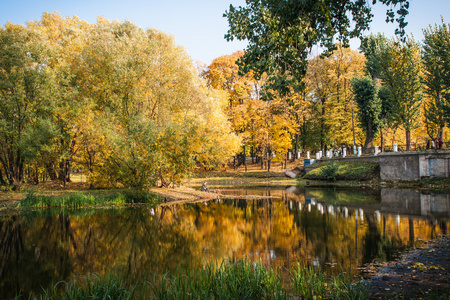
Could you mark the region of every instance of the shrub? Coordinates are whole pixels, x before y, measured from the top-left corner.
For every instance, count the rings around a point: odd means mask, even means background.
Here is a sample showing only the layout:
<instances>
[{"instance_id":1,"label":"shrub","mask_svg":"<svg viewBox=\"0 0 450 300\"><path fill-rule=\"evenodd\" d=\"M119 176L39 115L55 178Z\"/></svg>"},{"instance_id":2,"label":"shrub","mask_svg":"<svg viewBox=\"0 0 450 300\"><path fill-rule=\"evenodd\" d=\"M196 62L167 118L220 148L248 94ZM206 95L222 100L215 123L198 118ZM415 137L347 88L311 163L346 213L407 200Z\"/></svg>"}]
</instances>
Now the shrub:
<instances>
[{"instance_id":1,"label":"shrub","mask_svg":"<svg viewBox=\"0 0 450 300\"><path fill-rule=\"evenodd\" d=\"M322 169L322 175L326 181L336 181L336 179L338 175L339 165L333 162L326 164Z\"/></svg>"}]
</instances>

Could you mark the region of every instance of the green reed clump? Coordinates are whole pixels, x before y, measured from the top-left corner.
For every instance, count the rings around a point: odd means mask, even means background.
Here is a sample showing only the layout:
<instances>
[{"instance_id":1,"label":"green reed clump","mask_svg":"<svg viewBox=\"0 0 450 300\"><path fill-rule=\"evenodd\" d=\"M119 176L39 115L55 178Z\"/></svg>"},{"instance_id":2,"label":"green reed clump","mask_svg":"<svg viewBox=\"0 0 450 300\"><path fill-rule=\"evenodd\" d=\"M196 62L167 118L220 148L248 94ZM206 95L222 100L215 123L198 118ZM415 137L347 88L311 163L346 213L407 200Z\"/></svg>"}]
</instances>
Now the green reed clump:
<instances>
[{"instance_id":1,"label":"green reed clump","mask_svg":"<svg viewBox=\"0 0 450 300\"><path fill-rule=\"evenodd\" d=\"M288 274L282 272L280 268L274 269L263 264L241 260L236 261L226 261L219 265L212 263L208 263L203 266L190 266L183 268L179 268L173 273L167 273L161 276L155 275L152 281L129 288L124 279L113 276L102 278L95 275L90 275L68 283L59 283L45 292L41 299L182 299L305 299L367 299L369 286L363 282L353 282L344 273L333 276L329 276L319 269L300 264L295 265Z\"/></svg>"},{"instance_id":2,"label":"green reed clump","mask_svg":"<svg viewBox=\"0 0 450 300\"><path fill-rule=\"evenodd\" d=\"M27 194L25 198L21 200L19 205L22 207L65 207L74 208L84 206L96 206L121 205L135 203L156 203L160 200L158 196L148 192L142 191L127 190L121 193L116 193L96 195L88 193L76 193L65 196L55 196L37 195L32 192Z\"/></svg>"},{"instance_id":3,"label":"green reed clump","mask_svg":"<svg viewBox=\"0 0 450 300\"><path fill-rule=\"evenodd\" d=\"M144 190L138 189L131 189L124 191L122 194L125 198L126 203L155 203L160 202L160 197L157 195Z\"/></svg>"},{"instance_id":4,"label":"green reed clump","mask_svg":"<svg viewBox=\"0 0 450 300\"><path fill-rule=\"evenodd\" d=\"M160 280L156 278L151 283L151 299L281 299L287 298L286 290L283 287L283 279L280 271L274 271L271 267L266 267L260 264L239 260L241 261L225 262L218 266L212 263L209 263L202 267L183 269L179 268L174 275L165 274Z\"/></svg>"},{"instance_id":5,"label":"green reed clump","mask_svg":"<svg viewBox=\"0 0 450 300\"><path fill-rule=\"evenodd\" d=\"M82 299L133 299L134 297L135 288L128 289L123 282L117 276L113 275L102 277L95 274L88 274L87 276L83 276L70 282L60 282L58 283L50 289L44 291L44 295L39 298L42 299L69 299L73 300ZM63 284L63 287L59 286Z\"/></svg>"},{"instance_id":6,"label":"green reed clump","mask_svg":"<svg viewBox=\"0 0 450 300\"><path fill-rule=\"evenodd\" d=\"M363 281L352 281L353 275L347 276L343 273L329 277L320 269L300 264L296 264L291 270L292 288L292 294L301 296L301 299L367 299L368 297L369 286Z\"/></svg>"}]
</instances>

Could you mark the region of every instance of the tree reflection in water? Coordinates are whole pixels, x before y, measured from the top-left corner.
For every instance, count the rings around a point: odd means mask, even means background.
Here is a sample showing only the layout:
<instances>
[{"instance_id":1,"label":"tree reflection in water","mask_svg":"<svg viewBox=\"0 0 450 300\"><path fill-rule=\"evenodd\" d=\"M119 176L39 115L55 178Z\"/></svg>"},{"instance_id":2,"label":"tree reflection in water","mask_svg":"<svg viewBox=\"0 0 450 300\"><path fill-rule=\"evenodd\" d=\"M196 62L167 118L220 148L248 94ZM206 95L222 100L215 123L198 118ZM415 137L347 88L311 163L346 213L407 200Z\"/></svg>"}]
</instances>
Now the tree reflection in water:
<instances>
[{"instance_id":1,"label":"tree reflection in water","mask_svg":"<svg viewBox=\"0 0 450 300\"><path fill-rule=\"evenodd\" d=\"M53 282L70 279L74 276L95 272L100 274L117 273L133 283L141 282L181 266L200 264L206 261L220 262L224 259L244 258L276 266L288 267L294 263L301 261L340 272L376 260L389 260L399 251L417 246L421 239L430 239L447 232L448 218L431 219L432 211L426 209L427 217L398 215L383 213L383 201L378 194L335 191L291 189L287 190L248 190L245 194L257 194L276 197L271 199L246 201L242 199L218 200L205 203L162 206L153 210L149 208L137 208L106 210L36 211L0 217L0 294L4 298L13 297L18 294L39 293ZM444 201L439 207L447 205Z\"/></svg>"}]
</instances>

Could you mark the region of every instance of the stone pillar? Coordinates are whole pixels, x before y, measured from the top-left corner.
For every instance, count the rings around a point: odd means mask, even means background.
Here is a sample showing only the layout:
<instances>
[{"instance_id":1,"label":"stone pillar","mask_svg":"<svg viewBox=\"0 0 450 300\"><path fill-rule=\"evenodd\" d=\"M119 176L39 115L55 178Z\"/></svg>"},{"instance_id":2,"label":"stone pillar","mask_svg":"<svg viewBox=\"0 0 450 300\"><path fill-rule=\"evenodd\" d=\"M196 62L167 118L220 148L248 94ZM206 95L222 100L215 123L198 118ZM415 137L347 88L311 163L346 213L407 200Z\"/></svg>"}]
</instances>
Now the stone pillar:
<instances>
[{"instance_id":1,"label":"stone pillar","mask_svg":"<svg viewBox=\"0 0 450 300\"><path fill-rule=\"evenodd\" d=\"M297 158L298 160L301 156L301 153L299 152L297 152Z\"/></svg>"},{"instance_id":2,"label":"stone pillar","mask_svg":"<svg viewBox=\"0 0 450 300\"><path fill-rule=\"evenodd\" d=\"M342 157L344 157L345 159L346 155L346 151L347 149L346 148L342 148Z\"/></svg>"},{"instance_id":3,"label":"stone pillar","mask_svg":"<svg viewBox=\"0 0 450 300\"><path fill-rule=\"evenodd\" d=\"M306 159L310 159L310 153L308 150L306 153Z\"/></svg>"},{"instance_id":4,"label":"stone pillar","mask_svg":"<svg viewBox=\"0 0 450 300\"><path fill-rule=\"evenodd\" d=\"M354 145L353 148L353 154L356 155L357 153L356 145Z\"/></svg>"},{"instance_id":5,"label":"stone pillar","mask_svg":"<svg viewBox=\"0 0 450 300\"><path fill-rule=\"evenodd\" d=\"M320 152L316 152L316 160L319 160L321 157L321 152L319 151Z\"/></svg>"},{"instance_id":6,"label":"stone pillar","mask_svg":"<svg viewBox=\"0 0 450 300\"><path fill-rule=\"evenodd\" d=\"M290 152L288 152L288 159L291 160L292 158L292 153Z\"/></svg>"},{"instance_id":7,"label":"stone pillar","mask_svg":"<svg viewBox=\"0 0 450 300\"><path fill-rule=\"evenodd\" d=\"M398 146L399 145L395 144L393 146L393 152L398 152Z\"/></svg>"},{"instance_id":8,"label":"stone pillar","mask_svg":"<svg viewBox=\"0 0 450 300\"><path fill-rule=\"evenodd\" d=\"M378 146L375 146L374 149L374 156L377 156L378 154Z\"/></svg>"},{"instance_id":9,"label":"stone pillar","mask_svg":"<svg viewBox=\"0 0 450 300\"><path fill-rule=\"evenodd\" d=\"M362 152L362 147L358 147L357 156L360 157Z\"/></svg>"}]
</instances>

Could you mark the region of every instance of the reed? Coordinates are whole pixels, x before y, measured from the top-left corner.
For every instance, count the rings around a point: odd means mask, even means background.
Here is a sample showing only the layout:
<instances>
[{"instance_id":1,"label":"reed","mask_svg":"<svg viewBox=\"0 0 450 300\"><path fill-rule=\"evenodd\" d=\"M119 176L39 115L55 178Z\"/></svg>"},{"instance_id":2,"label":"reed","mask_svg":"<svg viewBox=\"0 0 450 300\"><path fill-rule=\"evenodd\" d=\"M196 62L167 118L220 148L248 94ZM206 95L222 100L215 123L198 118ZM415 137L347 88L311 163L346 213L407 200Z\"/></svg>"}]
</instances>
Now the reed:
<instances>
[{"instance_id":1,"label":"reed","mask_svg":"<svg viewBox=\"0 0 450 300\"><path fill-rule=\"evenodd\" d=\"M89 193L76 193L63 196L55 196L39 195L32 192L27 193L24 199L20 200L19 207L38 207L42 208L49 207L65 207L72 208L88 206L99 206L122 205L134 203L149 203L151 204L159 202L159 197L156 195L148 192L131 190L127 190L119 193L101 194L96 195Z\"/></svg>"},{"instance_id":2,"label":"reed","mask_svg":"<svg viewBox=\"0 0 450 300\"><path fill-rule=\"evenodd\" d=\"M96 274L90 274L77 278L70 282L60 282L44 292L40 299L60 299L64 300L89 299L121 299L125 300L134 299L135 287L131 288L126 288L126 286L116 275L111 275L104 277L99 276Z\"/></svg>"},{"instance_id":3,"label":"reed","mask_svg":"<svg viewBox=\"0 0 450 300\"><path fill-rule=\"evenodd\" d=\"M156 299L287 299L287 292L283 287L283 278L280 270L274 270L257 263L240 260L239 261L225 262L218 266L212 263L209 263L200 268L198 267L182 269L178 268L174 275L166 274L159 279L156 278L148 284L151 286L151 298Z\"/></svg>"},{"instance_id":4,"label":"reed","mask_svg":"<svg viewBox=\"0 0 450 300\"><path fill-rule=\"evenodd\" d=\"M68 283L63 282L55 285L44 293L41 299L182 299L320 299L368 299L368 285L362 281L352 282L344 273L332 276L328 276L321 270L297 263L288 273L279 268L275 269L261 264L242 260L237 261L225 261L218 265L214 263L207 263L202 266L190 266L178 269L172 273L167 273L161 276L154 276L152 280L129 287L124 280L115 276L108 276L104 278L92 274Z\"/></svg>"}]
</instances>

